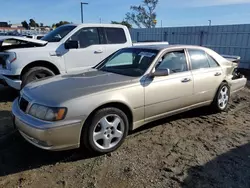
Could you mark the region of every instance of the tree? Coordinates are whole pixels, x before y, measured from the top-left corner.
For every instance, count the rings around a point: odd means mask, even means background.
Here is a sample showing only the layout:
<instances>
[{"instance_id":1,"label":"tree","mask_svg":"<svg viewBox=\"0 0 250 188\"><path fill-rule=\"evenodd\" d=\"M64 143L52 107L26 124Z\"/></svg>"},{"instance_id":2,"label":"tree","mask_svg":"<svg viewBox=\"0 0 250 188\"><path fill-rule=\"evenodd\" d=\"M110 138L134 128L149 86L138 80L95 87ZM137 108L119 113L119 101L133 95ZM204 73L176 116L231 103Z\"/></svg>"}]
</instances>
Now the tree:
<instances>
[{"instance_id":1,"label":"tree","mask_svg":"<svg viewBox=\"0 0 250 188\"><path fill-rule=\"evenodd\" d=\"M160 0L143 0L142 4L138 6L132 6L130 7L131 11L126 14L126 20L130 23L135 24L137 27L142 28L142 27L151 28L155 27L156 23L156 16L157 16L155 12L156 7L159 1Z\"/></svg>"},{"instance_id":2,"label":"tree","mask_svg":"<svg viewBox=\"0 0 250 188\"><path fill-rule=\"evenodd\" d=\"M40 27L43 27L45 25L42 23L40 23Z\"/></svg>"},{"instance_id":3,"label":"tree","mask_svg":"<svg viewBox=\"0 0 250 188\"><path fill-rule=\"evenodd\" d=\"M31 27L35 27L39 26L35 21L34 19L30 19L29 27L30 26Z\"/></svg>"},{"instance_id":4,"label":"tree","mask_svg":"<svg viewBox=\"0 0 250 188\"><path fill-rule=\"evenodd\" d=\"M111 24L119 24L127 26L129 29L132 28L132 25L126 21L119 22L115 21L111 21Z\"/></svg>"},{"instance_id":5,"label":"tree","mask_svg":"<svg viewBox=\"0 0 250 188\"><path fill-rule=\"evenodd\" d=\"M26 29L29 29L29 26L26 20L22 22L21 21L22 26Z\"/></svg>"},{"instance_id":6,"label":"tree","mask_svg":"<svg viewBox=\"0 0 250 188\"><path fill-rule=\"evenodd\" d=\"M70 22L66 21L61 21L57 23L52 25L52 28L56 28L66 24L70 24Z\"/></svg>"}]
</instances>

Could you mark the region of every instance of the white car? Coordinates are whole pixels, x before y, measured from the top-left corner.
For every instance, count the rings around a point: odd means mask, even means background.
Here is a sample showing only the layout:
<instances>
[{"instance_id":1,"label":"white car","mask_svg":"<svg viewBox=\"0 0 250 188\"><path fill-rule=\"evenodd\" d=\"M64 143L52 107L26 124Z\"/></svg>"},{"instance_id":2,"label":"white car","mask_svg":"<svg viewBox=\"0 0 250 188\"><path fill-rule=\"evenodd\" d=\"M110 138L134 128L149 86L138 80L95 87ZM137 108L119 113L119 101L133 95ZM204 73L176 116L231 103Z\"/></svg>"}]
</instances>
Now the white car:
<instances>
[{"instance_id":1,"label":"white car","mask_svg":"<svg viewBox=\"0 0 250 188\"><path fill-rule=\"evenodd\" d=\"M119 49L133 46L130 34L128 28L122 25L108 24L83 24L79 25L69 24L70 25L65 25L58 28L48 34L40 40L32 39L24 37L12 37L4 36L0 37L0 81L1 79L9 86L18 90L34 80L35 80L60 74L66 74L80 71L92 67ZM168 44L168 42L157 42L153 43L138 43L135 45L156 44ZM6 40L13 45L2 45Z\"/></svg>"}]
</instances>

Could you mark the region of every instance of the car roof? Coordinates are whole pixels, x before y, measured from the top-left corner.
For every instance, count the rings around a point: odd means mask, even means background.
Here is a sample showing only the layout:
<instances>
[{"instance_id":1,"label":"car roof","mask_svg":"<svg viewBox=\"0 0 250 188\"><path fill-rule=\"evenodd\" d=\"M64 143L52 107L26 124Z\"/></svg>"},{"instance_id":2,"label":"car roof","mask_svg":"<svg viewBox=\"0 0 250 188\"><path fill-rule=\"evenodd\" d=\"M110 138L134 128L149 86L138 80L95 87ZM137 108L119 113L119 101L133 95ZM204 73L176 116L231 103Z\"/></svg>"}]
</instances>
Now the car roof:
<instances>
[{"instance_id":1,"label":"car roof","mask_svg":"<svg viewBox=\"0 0 250 188\"><path fill-rule=\"evenodd\" d=\"M164 45L158 44L154 45L141 45L130 47L131 48L146 49L157 50L161 51L162 50L168 49L183 48L190 48L203 49L203 50L207 49L207 48L199 46L191 45L170 45L162 44Z\"/></svg>"},{"instance_id":2,"label":"car roof","mask_svg":"<svg viewBox=\"0 0 250 188\"><path fill-rule=\"evenodd\" d=\"M84 27L107 27L122 28L126 28L126 26L119 24L108 24L98 23L100 24L96 23L86 23L82 24L66 24L62 26L69 26Z\"/></svg>"}]
</instances>

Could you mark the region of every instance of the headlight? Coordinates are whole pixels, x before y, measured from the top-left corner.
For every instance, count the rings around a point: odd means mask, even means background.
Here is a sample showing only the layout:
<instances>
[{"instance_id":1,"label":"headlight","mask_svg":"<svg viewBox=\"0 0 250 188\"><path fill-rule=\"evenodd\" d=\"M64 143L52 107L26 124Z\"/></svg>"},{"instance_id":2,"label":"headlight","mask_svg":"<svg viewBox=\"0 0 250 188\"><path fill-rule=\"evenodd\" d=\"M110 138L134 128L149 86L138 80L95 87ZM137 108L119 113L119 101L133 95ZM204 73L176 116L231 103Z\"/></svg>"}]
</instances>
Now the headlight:
<instances>
[{"instance_id":1,"label":"headlight","mask_svg":"<svg viewBox=\"0 0 250 188\"><path fill-rule=\"evenodd\" d=\"M16 53L14 52L9 52L4 55L6 55L6 59L4 59L10 63L13 63L17 58Z\"/></svg>"},{"instance_id":2,"label":"headlight","mask_svg":"<svg viewBox=\"0 0 250 188\"><path fill-rule=\"evenodd\" d=\"M63 120L65 118L67 111L67 109L65 108L57 108L42 106L44 105L33 104L29 111L29 114L39 119L49 121L56 121Z\"/></svg>"}]
</instances>

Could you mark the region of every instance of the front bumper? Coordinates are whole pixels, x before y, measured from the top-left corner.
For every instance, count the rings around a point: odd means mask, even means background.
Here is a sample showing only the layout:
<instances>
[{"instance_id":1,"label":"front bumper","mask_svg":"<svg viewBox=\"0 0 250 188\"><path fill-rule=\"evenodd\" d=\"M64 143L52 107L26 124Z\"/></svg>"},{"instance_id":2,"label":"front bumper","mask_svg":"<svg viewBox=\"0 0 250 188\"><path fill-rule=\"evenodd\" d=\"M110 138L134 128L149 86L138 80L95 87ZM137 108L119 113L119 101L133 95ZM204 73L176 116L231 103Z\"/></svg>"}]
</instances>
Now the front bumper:
<instances>
[{"instance_id":1,"label":"front bumper","mask_svg":"<svg viewBox=\"0 0 250 188\"><path fill-rule=\"evenodd\" d=\"M81 120L69 120L54 122L47 122L39 120L21 111L18 104L18 99L16 99L13 104L12 108L12 112L14 116L14 122L17 128L21 134L27 141L36 146L42 149L56 151L67 150L76 148L80 147L81 130L83 123Z\"/></svg>"}]
</instances>

